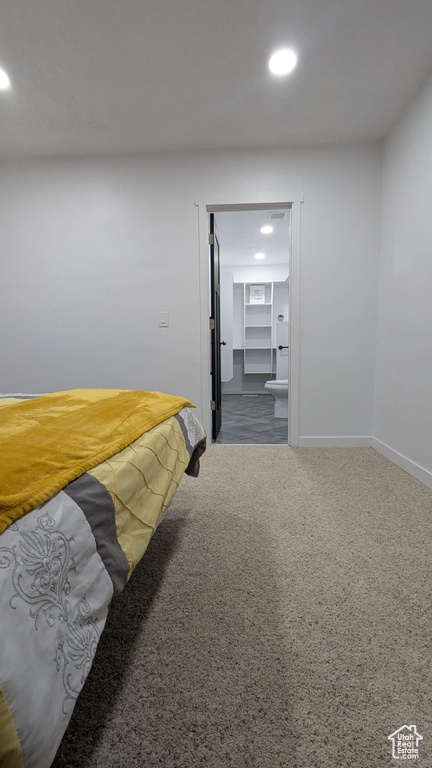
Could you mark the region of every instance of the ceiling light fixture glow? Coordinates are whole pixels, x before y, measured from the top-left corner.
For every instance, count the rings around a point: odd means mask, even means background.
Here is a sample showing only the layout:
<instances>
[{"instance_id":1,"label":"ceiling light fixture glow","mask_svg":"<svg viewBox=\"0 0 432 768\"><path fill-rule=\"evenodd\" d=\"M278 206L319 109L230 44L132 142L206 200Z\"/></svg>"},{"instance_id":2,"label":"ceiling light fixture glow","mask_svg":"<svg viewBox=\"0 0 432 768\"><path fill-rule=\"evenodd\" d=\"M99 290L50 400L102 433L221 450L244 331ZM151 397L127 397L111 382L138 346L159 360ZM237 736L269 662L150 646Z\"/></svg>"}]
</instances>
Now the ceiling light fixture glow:
<instances>
[{"instance_id":1,"label":"ceiling light fixture glow","mask_svg":"<svg viewBox=\"0 0 432 768\"><path fill-rule=\"evenodd\" d=\"M255 254L255 259L263 259L265 258L265 254L261 252Z\"/></svg>"},{"instance_id":2,"label":"ceiling light fixture glow","mask_svg":"<svg viewBox=\"0 0 432 768\"><path fill-rule=\"evenodd\" d=\"M291 49L281 49L273 53L269 60L268 65L272 74L279 77L288 75L295 69L298 58L296 53Z\"/></svg>"},{"instance_id":3,"label":"ceiling light fixture glow","mask_svg":"<svg viewBox=\"0 0 432 768\"><path fill-rule=\"evenodd\" d=\"M260 230L262 234L269 234L273 231L273 227L269 225L263 225Z\"/></svg>"},{"instance_id":4,"label":"ceiling light fixture glow","mask_svg":"<svg viewBox=\"0 0 432 768\"><path fill-rule=\"evenodd\" d=\"M11 85L11 81L7 73L2 69L0 69L0 90L7 90L9 89Z\"/></svg>"}]
</instances>

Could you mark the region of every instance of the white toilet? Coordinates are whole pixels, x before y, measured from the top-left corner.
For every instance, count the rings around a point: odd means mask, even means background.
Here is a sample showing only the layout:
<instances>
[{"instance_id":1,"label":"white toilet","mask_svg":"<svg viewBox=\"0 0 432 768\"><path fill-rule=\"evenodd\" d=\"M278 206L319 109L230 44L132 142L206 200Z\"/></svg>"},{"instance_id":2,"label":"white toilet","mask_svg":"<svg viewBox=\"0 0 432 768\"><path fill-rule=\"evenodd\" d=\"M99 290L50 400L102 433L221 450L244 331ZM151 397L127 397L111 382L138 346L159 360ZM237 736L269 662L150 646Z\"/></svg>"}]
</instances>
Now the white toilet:
<instances>
[{"instance_id":1,"label":"white toilet","mask_svg":"<svg viewBox=\"0 0 432 768\"><path fill-rule=\"evenodd\" d=\"M276 372L276 379L267 381L264 386L275 398L274 417L279 418L288 419L288 413L289 355L288 340L289 336L288 321L277 322L276 337L277 341Z\"/></svg>"},{"instance_id":2,"label":"white toilet","mask_svg":"<svg viewBox=\"0 0 432 768\"><path fill-rule=\"evenodd\" d=\"M264 386L275 398L274 416L277 418L281 418L288 419L288 379L280 379L276 380L267 381Z\"/></svg>"}]
</instances>

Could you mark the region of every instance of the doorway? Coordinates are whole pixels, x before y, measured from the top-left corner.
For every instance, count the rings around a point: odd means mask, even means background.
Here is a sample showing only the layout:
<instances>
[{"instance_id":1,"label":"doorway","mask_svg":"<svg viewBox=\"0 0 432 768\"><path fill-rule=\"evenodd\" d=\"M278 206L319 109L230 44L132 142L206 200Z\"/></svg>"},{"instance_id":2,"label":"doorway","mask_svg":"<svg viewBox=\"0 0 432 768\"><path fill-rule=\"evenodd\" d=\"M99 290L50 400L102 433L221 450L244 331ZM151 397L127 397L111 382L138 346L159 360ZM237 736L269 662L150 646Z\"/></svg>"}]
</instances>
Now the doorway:
<instances>
[{"instance_id":1,"label":"doorway","mask_svg":"<svg viewBox=\"0 0 432 768\"><path fill-rule=\"evenodd\" d=\"M257 206L253 208L221 210L209 213L210 273L212 426L212 440L217 443L256 444L288 444L288 428L290 304L291 205L273 208Z\"/></svg>"}]
</instances>

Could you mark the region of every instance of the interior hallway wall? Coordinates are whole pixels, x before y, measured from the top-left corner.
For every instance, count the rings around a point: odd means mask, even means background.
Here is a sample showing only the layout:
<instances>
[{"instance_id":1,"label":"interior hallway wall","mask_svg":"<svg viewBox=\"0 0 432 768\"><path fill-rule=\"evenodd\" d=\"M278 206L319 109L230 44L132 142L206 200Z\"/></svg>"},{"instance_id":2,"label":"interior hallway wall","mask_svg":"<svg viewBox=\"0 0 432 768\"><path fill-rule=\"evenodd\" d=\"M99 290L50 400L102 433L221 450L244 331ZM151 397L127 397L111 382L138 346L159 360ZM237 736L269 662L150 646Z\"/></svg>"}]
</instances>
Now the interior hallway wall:
<instances>
[{"instance_id":1,"label":"interior hallway wall","mask_svg":"<svg viewBox=\"0 0 432 768\"><path fill-rule=\"evenodd\" d=\"M155 389L180 393L201 404L198 212L195 201L209 204L235 200L242 203L254 200L288 201L293 191L303 196L302 221L300 402L299 427L301 436L371 436L375 357L381 174L381 146L367 146L290 150L177 153L142 156L3 162L0 169L0 201L1 254L0 263L1 391L50 391L76 387L113 387ZM158 310L169 310L169 328L158 328Z\"/></svg>"},{"instance_id":2,"label":"interior hallway wall","mask_svg":"<svg viewBox=\"0 0 432 768\"><path fill-rule=\"evenodd\" d=\"M383 172L382 243L381 249L375 407L373 435L385 446L393 451L386 454L396 460L405 457L432 473L432 301L432 218L431 211L432 189L432 78L408 110L385 144ZM432 474L429 482L432 488Z\"/></svg>"}]
</instances>

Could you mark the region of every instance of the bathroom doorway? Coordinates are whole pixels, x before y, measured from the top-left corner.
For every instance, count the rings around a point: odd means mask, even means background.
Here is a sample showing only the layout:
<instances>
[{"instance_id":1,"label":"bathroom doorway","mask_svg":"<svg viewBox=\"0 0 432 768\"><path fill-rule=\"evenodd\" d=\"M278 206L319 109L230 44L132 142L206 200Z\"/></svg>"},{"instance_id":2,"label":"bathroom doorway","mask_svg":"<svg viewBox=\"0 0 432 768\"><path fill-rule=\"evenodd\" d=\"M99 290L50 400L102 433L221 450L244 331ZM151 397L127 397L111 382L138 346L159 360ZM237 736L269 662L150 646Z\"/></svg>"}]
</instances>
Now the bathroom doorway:
<instances>
[{"instance_id":1,"label":"bathroom doorway","mask_svg":"<svg viewBox=\"0 0 432 768\"><path fill-rule=\"evenodd\" d=\"M218 429L213 434L213 440L218 443L253 444L288 444L289 344L289 274L291 235L291 208L258 208L254 210L219 210L211 215L212 230L218 233L219 292L217 298L219 309L219 333L212 334L212 360L219 354L220 365L212 365L214 371L220 370ZM214 274L215 263L212 259L210 272ZM218 388L213 381L213 392Z\"/></svg>"}]
</instances>

